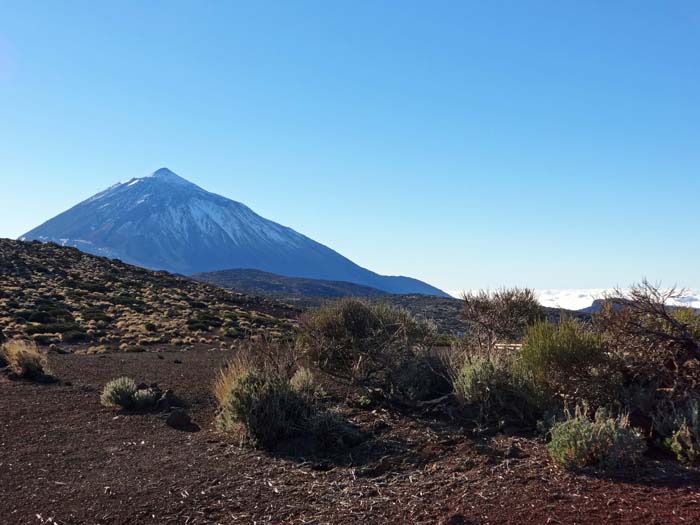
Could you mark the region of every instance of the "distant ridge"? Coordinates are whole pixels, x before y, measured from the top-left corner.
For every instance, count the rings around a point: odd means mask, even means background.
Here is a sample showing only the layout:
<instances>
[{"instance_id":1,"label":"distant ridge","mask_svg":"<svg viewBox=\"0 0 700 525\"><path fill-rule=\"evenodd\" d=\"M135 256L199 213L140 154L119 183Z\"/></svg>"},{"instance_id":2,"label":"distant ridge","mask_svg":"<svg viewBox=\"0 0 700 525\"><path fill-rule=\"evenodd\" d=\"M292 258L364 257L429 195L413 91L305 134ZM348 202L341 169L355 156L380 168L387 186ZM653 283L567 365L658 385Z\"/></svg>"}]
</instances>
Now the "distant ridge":
<instances>
[{"instance_id":1,"label":"distant ridge","mask_svg":"<svg viewBox=\"0 0 700 525\"><path fill-rule=\"evenodd\" d=\"M274 296L289 299L302 300L312 298L325 298L332 299L346 297L379 297L387 295L387 293L375 288L342 281L332 281L316 279L288 277L252 269L234 269L221 271L193 274L194 279L248 294Z\"/></svg>"},{"instance_id":2,"label":"distant ridge","mask_svg":"<svg viewBox=\"0 0 700 525\"><path fill-rule=\"evenodd\" d=\"M444 292L419 280L401 276L382 276L359 266L331 249L291 229L261 217L243 204L206 191L164 167L147 177L137 178L115 185L78 204L23 235L20 240L52 241L62 245L72 246L92 254L117 258L134 265L188 275L235 268L251 268L285 276L350 282L397 294L419 294L447 296Z\"/></svg>"}]
</instances>

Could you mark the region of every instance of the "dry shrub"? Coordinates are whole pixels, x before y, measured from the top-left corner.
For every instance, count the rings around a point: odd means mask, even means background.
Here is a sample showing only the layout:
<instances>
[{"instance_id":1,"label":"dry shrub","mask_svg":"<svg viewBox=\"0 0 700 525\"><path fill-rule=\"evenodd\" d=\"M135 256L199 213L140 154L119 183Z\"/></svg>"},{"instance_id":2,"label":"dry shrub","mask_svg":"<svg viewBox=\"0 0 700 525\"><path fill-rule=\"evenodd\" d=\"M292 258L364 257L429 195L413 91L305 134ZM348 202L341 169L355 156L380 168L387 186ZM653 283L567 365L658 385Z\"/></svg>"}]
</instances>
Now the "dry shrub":
<instances>
[{"instance_id":1,"label":"dry shrub","mask_svg":"<svg viewBox=\"0 0 700 525\"><path fill-rule=\"evenodd\" d=\"M469 329L467 336L473 346L484 352L491 352L497 342L517 342L522 338L525 328L543 317L542 309L533 291L526 288L500 289L492 293L484 290L474 293L467 293L463 295L464 306L461 318L467 323Z\"/></svg>"},{"instance_id":2,"label":"dry shrub","mask_svg":"<svg viewBox=\"0 0 700 525\"><path fill-rule=\"evenodd\" d=\"M252 340L247 340L236 353L218 372L213 388L214 396L221 406L230 391L232 382L246 372L253 369L259 370L267 375L289 381L301 367L299 356L293 345L285 342L274 341L268 338L259 338Z\"/></svg>"},{"instance_id":3,"label":"dry shrub","mask_svg":"<svg viewBox=\"0 0 700 525\"><path fill-rule=\"evenodd\" d=\"M0 351L0 361L3 361L13 373L22 378L35 379L43 376L46 365L46 357L40 352L35 344L24 340L17 339L5 343Z\"/></svg>"},{"instance_id":4,"label":"dry shrub","mask_svg":"<svg viewBox=\"0 0 700 525\"><path fill-rule=\"evenodd\" d=\"M684 291L673 288L666 290L645 281L633 287L625 298L608 298L601 311L594 319L596 325L603 334L615 373L620 377L621 389L620 404L629 412L632 422L647 432L655 443L670 443L680 426L679 417L700 389L700 344L697 313L669 306L669 302L679 299L684 295Z\"/></svg>"},{"instance_id":5,"label":"dry shrub","mask_svg":"<svg viewBox=\"0 0 700 525\"><path fill-rule=\"evenodd\" d=\"M596 324L603 332L610 351L618 361L627 384L643 388L658 395L657 397L681 401L687 401L700 387L700 341L698 337L697 326L683 318L686 314L674 314L674 309L668 306L669 301L682 297L684 291L673 288L665 291L644 280L641 284L633 286L626 299L610 298L595 319Z\"/></svg>"},{"instance_id":6,"label":"dry shrub","mask_svg":"<svg viewBox=\"0 0 700 525\"><path fill-rule=\"evenodd\" d=\"M372 384L386 388L391 372L404 365L422 351L431 348L436 337L436 327L431 323L417 319L404 309L384 304L375 304L356 299L344 299L307 313L301 318L298 341L299 347L315 366L338 379L364 385Z\"/></svg>"},{"instance_id":7,"label":"dry shrub","mask_svg":"<svg viewBox=\"0 0 700 525\"><path fill-rule=\"evenodd\" d=\"M219 405L218 423L220 428L227 431L243 428L251 442L257 446L270 449L289 439L308 439L319 451L327 451L343 446L350 446L355 443L353 429L340 416L332 415L321 409L319 402L322 392L309 368L299 366L297 356L292 347L283 343L275 343L268 341L257 341L240 350L234 358L221 369L214 386L214 393Z\"/></svg>"},{"instance_id":8,"label":"dry shrub","mask_svg":"<svg viewBox=\"0 0 700 525\"><path fill-rule=\"evenodd\" d=\"M291 387L289 380L285 380L256 369L248 369L229 381L229 388L220 407L219 424L223 430L232 430L238 424L243 425L252 441L263 448L272 448L281 441L299 432L313 413L313 408L305 398Z\"/></svg>"},{"instance_id":9,"label":"dry shrub","mask_svg":"<svg viewBox=\"0 0 700 525\"><path fill-rule=\"evenodd\" d=\"M593 420L587 416L588 409L584 406L578 406L574 414L567 413L567 419L554 425L550 431L551 439L548 448L550 456L556 464L566 469L575 470L592 467L605 469L638 463L646 448L645 440L639 431L629 426L629 421L626 416L610 417L605 409L598 409Z\"/></svg>"},{"instance_id":10,"label":"dry shrub","mask_svg":"<svg viewBox=\"0 0 700 525\"><path fill-rule=\"evenodd\" d=\"M314 411L313 400L313 381L311 375L298 366L296 354L292 346L265 339L250 340L221 370L214 385L214 393L219 405L218 425L224 430L230 431L241 425L253 443L264 448L270 448L301 431Z\"/></svg>"}]
</instances>

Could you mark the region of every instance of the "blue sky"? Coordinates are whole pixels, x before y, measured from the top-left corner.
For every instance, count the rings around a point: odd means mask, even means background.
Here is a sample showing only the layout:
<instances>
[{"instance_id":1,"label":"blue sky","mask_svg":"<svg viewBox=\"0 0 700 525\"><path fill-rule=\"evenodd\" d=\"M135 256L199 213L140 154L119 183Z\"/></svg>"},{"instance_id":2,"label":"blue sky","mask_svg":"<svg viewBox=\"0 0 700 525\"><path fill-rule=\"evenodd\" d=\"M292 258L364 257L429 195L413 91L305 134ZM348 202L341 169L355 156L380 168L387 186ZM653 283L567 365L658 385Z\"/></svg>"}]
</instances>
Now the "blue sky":
<instances>
[{"instance_id":1,"label":"blue sky","mask_svg":"<svg viewBox=\"0 0 700 525\"><path fill-rule=\"evenodd\" d=\"M0 2L0 236L16 237L73 204L118 181L145 175L164 165L209 190L243 202L262 215L292 227L377 272L415 276L448 290L519 284L543 289L624 286L643 277L686 286L699 286L700 218L700 3L664 1L364 2L23 2Z\"/></svg>"}]
</instances>

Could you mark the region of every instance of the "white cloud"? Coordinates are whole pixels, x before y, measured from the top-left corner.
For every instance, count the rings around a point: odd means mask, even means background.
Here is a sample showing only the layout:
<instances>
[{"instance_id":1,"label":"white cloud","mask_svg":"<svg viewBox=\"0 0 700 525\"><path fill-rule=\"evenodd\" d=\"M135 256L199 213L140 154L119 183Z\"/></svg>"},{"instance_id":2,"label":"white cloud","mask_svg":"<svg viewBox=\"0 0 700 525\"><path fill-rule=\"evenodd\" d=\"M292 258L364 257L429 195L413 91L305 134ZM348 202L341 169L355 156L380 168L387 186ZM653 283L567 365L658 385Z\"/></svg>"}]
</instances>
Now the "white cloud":
<instances>
[{"instance_id":1,"label":"white cloud","mask_svg":"<svg viewBox=\"0 0 700 525\"><path fill-rule=\"evenodd\" d=\"M606 292L611 292L611 289L600 288L596 289L541 289L535 290L540 302L543 306L573 310L577 310L585 308L591 305L595 299L602 298ZM687 306L695 308L700 308L700 288L694 288L690 289L686 289L683 297L670 304ZM463 291L447 291L452 297L460 298Z\"/></svg>"}]
</instances>

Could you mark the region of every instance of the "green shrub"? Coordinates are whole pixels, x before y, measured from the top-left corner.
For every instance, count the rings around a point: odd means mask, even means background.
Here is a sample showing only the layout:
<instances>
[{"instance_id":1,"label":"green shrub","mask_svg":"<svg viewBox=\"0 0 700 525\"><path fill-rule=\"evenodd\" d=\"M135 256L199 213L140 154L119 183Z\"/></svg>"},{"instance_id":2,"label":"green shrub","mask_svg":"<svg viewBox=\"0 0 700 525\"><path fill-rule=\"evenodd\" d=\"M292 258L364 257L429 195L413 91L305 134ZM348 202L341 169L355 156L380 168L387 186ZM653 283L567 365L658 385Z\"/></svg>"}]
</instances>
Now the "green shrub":
<instances>
[{"instance_id":1,"label":"green shrub","mask_svg":"<svg viewBox=\"0 0 700 525\"><path fill-rule=\"evenodd\" d=\"M88 308L81 311L82 318L86 321L102 321L105 323L109 323L113 320L112 317L107 314L103 311L99 309L95 308Z\"/></svg>"},{"instance_id":2,"label":"green shrub","mask_svg":"<svg viewBox=\"0 0 700 525\"><path fill-rule=\"evenodd\" d=\"M436 335L436 328L430 323L418 320L406 310L384 304L373 304L355 299L345 299L306 313L301 320L298 340L300 347L318 368L338 378L358 383L374 382L385 387L388 372L420 349L430 347Z\"/></svg>"},{"instance_id":3,"label":"green shrub","mask_svg":"<svg viewBox=\"0 0 700 525\"><path fill-rule=\"evenodd\" d=\"M120 377L107 383L104 388L100 398L102 405L108 407L131 408L133 404L134 397L138 389L136 382L132 379L127 377Z\"/></svg>"},{"instance_id":4,"label":"green shrub","mask_svg":"<svg viewBox=\"0 0 700 525\"><path fill-rule=\"evenodd\" d=\"M160 397L160 393L152 388L148 388L144 389L140 389L136 391L133 397L133 408L138 410L142 410L154 407L158 401Z\"/></svg>"},{"instance_id":5,"label":"green shrub","mask_svg":"<svg viewBox=\"0 0 700 525\"><path fill-rule=\"evenodd\" d=\"M34 334L31 339L36 343L43 346L47 346L60 340L53 334Z\"/></svg>"},{"instance_id":6,"label":"green shrub","mask_svg":"<svg viewBox=\"0 0 700 525\"><path fill-rule=\"evenodd\" d=\"M664 447L675 454L679 461L691 463L700 463L700 399L694 398L688 402L685 410L685 414L675 417L676 429L663 442Z\"/></svg>"},{"instance_id":7,"label":"green shrub","mask_svg":"<svg viewBox=\"0 0 700 525\"><path fill-rule=\"evenodd\" d=\"M76 330L72 330L65 332L61 334L61 341L67 344L82 342L86 341L90 339L89 335L84 331L80 329Z\"/></svg>"},{"instance_id":8,"label":"green shrub","mask_svg":"<svg viewBox=\"0 0 700 525\"><path fill-rule=\"evenodd\" d=\"M700 341L700 313L697 309L685 307L679 307L672 312L672 317L686 326L691 334L695 339Z\"/></svg>"},{"instance_id":9,"label":"green shrub","mask_svg":"<svg viewBox=\"0 0 700 525\"><path fill-rule=\"evenodd\" d=\"M160 393L156 390L151 388L139 388L133 379L126 377L121 377L107 383L104 388L100 400L102 405L111 408L121 408L127 410L142 410L153 408L157 403L160 397Z\"/></svg>"},{"instance_id":10,"label":"green shrub","mask_svg":"<svg viewBox=\"0 0 700 525\"><path fill-rule=\"evenodd\" d=\"M520 374L514 366L512 358L502 357L471 356L459 371L453 382L455 395L459 403L475 420L481 426L491 426L502 427L508 425L516 425L528 427L534 427L542 413L542 404L527 377Z\"/></svg>"},{"instance_id":11,"label":"green shrub","mask_svg":"<svg viewBox=\"0 0 700 525\"><path fill-rule=\"evenodd\" d=\"M597 467L605 469L634 464L639 461L646 447L644 439L639 431L630 427L627 417L611 418L605 409L599 409L592 421L586 414L586 408L577 407L574 415L568 413L565 421L555 424L550 431L551 439L548 448L550 456L557 465L567 469L574 470L590 467Z\"/></svg>"},{"instance_id":12,"label":"green shrub","mask_svg":"<svg viewBox=\"0 0 700 525\"><path fill-rule=\"evenodd\" d=\"M560 323L538 322L526 329L522 350L519 355L519 362L531 377L544 396L554 395L577 402L588 400L596 404L609 402L613 394L614 386L613 381L615 374L607 368L605 348L601 337L588 330L581 324L571 319L563 319Z\"/></svg>"},{"instance_id":13,"label":"green shrub","mask_svg":"<svg viewBox=\"0 0 700 525\"><path fill-rule=\"evenodd\" d=\"M266 448L272 448L279 442L297 433L303 428L313 411L312 407L307 399L292 388L288 380L254 369L240 371L232 369L237 375L228 384L228 391L224 393L220 409L219 422L221 429L231 430L238 424L242 424L249 436L256 445Z\"/></svg>"}]
</instances>

